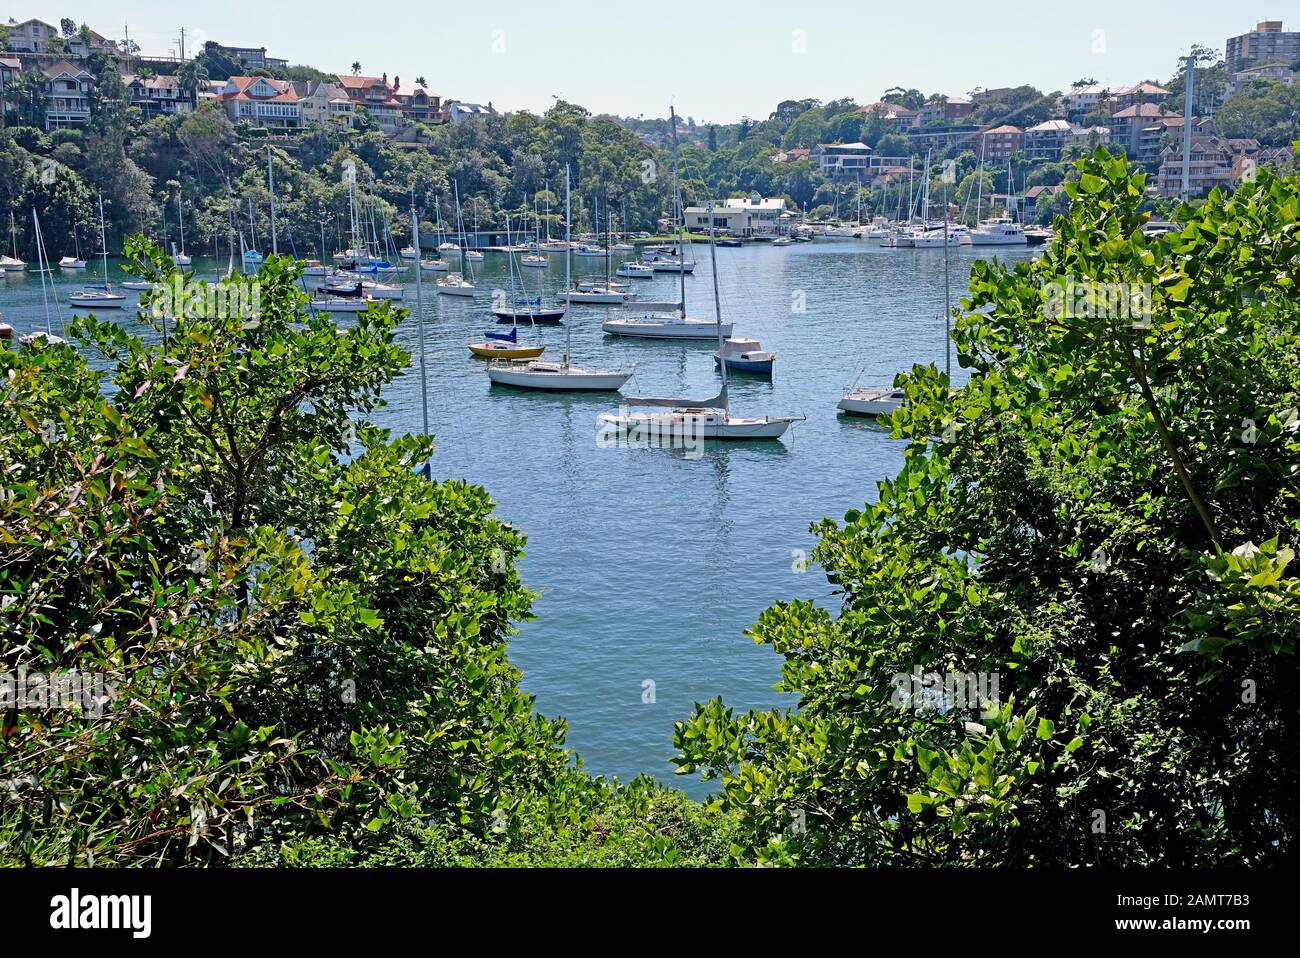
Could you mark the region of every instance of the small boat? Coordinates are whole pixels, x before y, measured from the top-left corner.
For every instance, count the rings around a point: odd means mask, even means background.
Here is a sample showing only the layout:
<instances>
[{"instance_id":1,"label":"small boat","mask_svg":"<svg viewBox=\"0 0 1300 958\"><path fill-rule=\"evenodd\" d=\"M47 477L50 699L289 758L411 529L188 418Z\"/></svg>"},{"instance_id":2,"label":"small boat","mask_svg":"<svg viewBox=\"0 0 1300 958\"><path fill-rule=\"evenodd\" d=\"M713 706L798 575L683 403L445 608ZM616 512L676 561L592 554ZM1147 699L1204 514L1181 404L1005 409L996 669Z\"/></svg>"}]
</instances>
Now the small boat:
<instances>
[{"instance_id":1,"label":"small boat","mask_svg":"<svg viewBox=\"0 0 1300 958\"><path fill-rule=\"evenodd\" d=\"M407 245L398 252L401 259L410 261L419 259L419 252L412 246Z\"/></svg>"},{"instance_id":2,"label":"small boat","mask_svg":"<svg viewBox=\"0 0 1300 958\"><path fill-rule=\"evenodd\" d=\"M635 247L633 244L625 242L620 242L615 244L610 248L614 251L625 252L635 251Z\"/></svg>"},{"instance_id":3,"label":"small boat","mask_svg":"<svg viewBox=\"0 0 1300 958\"><path fill-rule=\"evenodd\" d=\"M317 292L323 293L327 295L354 295L353 291L359 284L364 294L376 299L383 299L402 300L405 291L399 286L386 284L371 280L360 280L353 277L353 282L328 282L324 285L317 287Z\"/></svg>"},{"instance_id":4,"label":"small boat","mask_svg":"<svg viewBox=\"0 0 1300 958\"><path fill-rule=\"evenodd\" d=\"M73 306L96 309L109 308L122 308L126 301L126 294L115 292L107 281L108 272L102 194L99 197L99 208L101 223L101 253L103 260L103 272L105 284L86 286L70 296L70 301Z\"/></svg>"},{"instance_id":5,"label":"small boat","mask_svg":"<svg viewBox=\"0 0 1300 958\"><path fill-rule=\"evenodd\" d=\"M485 331L485 342L467 344L469 349L475 356L486 358L532 359L541 355L545 351L545 346L527 346L518 344L518 327L514 327L508 334Z\"/></svg>"},{"instance_id":6,"label":"small boat","mask_svg":"<svg viewBox=\"0 0 1300 958\"><path fill-rule=\"evenodd\" d=\"M0 339L7 340L12 340L14 333L14 328L6 322L0 321Z\"/></svg>"},{"instance_id":7,"label":"small boat","mask_svg":"<svg viewBox=\"0 0 1300 958\"><path fill-rule=\"evenodd\" d=\"M446 241L439 244L437 248L439 252L460 252L460 246L454 242Z\"/></svg>"},{"instance_id":8,"label":"small boat","mask_svg":"<svg viewBox=\"0 0 1300 958\"><path fill-rule=\"evenodd\" d=\"M782 236L775 239L772 244L774 246L783 247L792 245L792 241L789 237Z\"/></svg>"},{"instance_id":9,"label":"small boat","mask_svg":"<svg viewBox=\"0 0 1300 958\"><path fill-rule=\"evenodd\" d=\"M630 412L626 414L601 414L597 422L603 427L619 433L629 433L644 439L655 439L667 445L672 440L684 441L701 439L728 440L778 440L794 422L803 421L797 417L773 417L751 418L732 416L722 406L678 406L665 413L647 412ZM636 405L638 400L629 398L628 405Z\"/></svg>"},{"instance_id":10,"label":"small boat","mask_svg":"<svg viewBox=\"0 0 1300 958\"><path fill-rule=\"evenodd\" d=\"M175 266L183 268L192 264L192 259L189 255L185 254L183 250L178 251L174 242L172 245L172 259Z\"/></svg>"},{"instance_id":11,"label":"small boat","mask_svg":"<svg viewBox=\"0 0 1300 958\"><path fill-rule=\"evenodd\" d=\"M152 282L141 280L126 280L120 284L122 288L135 291L146 291L158 288L158 284Z\"/></svg>"},{"instance_id":12,"label":"small boat","mask_svg":"<svg viewBox=\"0 0 1300 958\"><path fill-rule=\"evenodd\" d=\"M1055 232L1053 228L1049 227L1045 228L1026 228L1024 232L1027 245L1043 245L1049 242L1054 238Z\"/></svg>"},{"instance_id":13,"label":"small boat","mask_svg":"<svg viewBox=\"0 0 1300 958\"><path fill-rule=\"evenodd\" d=\"M556 323L561 322L567 309L566 305L550 307L542 305L540 299L535 300L519 300L513 305L491 310L499 322L512 323L530 322L539 323Z\"/></svg>"},{"instance_id":14,"label":"small boat","mask_svg":"<svg viewBox=\"0 0 1300 958\"><path fill-rule=\"evenodd\" d=\"M642 304L640 312L606 320L602 325L602 331L614 335L641 338L691 340L711 340L731 336L733 323L721 323L721 330L717 321L688 318L679 303L664 303L659 304ZM666 310L676 310L675 314Z\"/></svg>"},{"instance_id":15,"label":"small boat","mask_svg":"<svg viewBox=\"0 0 1300 958\"><path fill-rule=\"evenodd\" d=\"M531 254L521 257L520 262L523 267L540 268L549 268L549 260L546 256L538 254Z\"/></svg>"},{"instance_id":16,"label":"small boat","mask_svg":"<svg viewBox=\"0 0 1300 958\"><path fill-rule=\"evenodd\" d=\"M569 365L567 361L560 363L529 361L509 362L493 362L487 369L488 378L494 384L521 388L557 391L617 391L633 376L634 369L612 370L588 370Z\"/></svg>"},{"instance_id":17,"label":"small boat","mask_svg":"<svg viewBox=\"0 0 1300 958\"><path fill-rule=\"evenodd\" d=\"M246 264L260 264L264 262L264 258L262 254L254 249L248 249L243 254L243 259Z\"/></svg>"},{"instance_id":18,"label":"small boat","mask_svg":"<svg viewBox=\"0 0 1300 958\"><path fill-rule=\"evenodd\" d=\"M322 264L319 260L309 259L303 261L303 276L328 276L333 272L332 268Z\"/></svg>"},{"instance_id":19,"label":"small boat","mask_svg":"<svg viewBox=\"0 0 1300 958\"><path fill-rule=\"evenodd\" d=\"M311 308L327 312L364 312L373 304L379 301L370 297L346 297L334 295L332 296L319 296L311 300Z\"/></svg>"},{"instance_id":20,"label":"small boat","mask_svg":"<svg viewBox=\"0 0 1300 958\"><path fill-rule=\"evenodd\" d=\"M479 262L483 261L485 257L483 251L473 250L464 251L464 258L469 261L475 262Z\"/></svg>"},{"instance_id":21,"label":"small boat","mask_svg":"<svg viewBox=\"0 0 1300 958\"><path fill-rule=\"evenodd\" d=\"M476 286L457 272L452 272L437 281L438 293L444 295L467 297L471 297L475 294Z\"/></svg>"},{"instance_id":22,"label":"small boat","mask_svg":"<svg viewBox=\"0 0 1300 958\"><path fill-rule=\"evenodd\" d=\"M574 255L581 257L605 257L607 253L604 247L598 245L588 244L580 244L574 252Z\"/></svg>"},{"instance_id":23,"label":"small boat","mask_svg":"<svg viewBox=\"0 0 1300 958\"><path fill-rule=\"evenodd\" d=\"M624 262L616 269L616 275L627 278L631 278L654 279L654 268L648 264L633 262Z\"/></svg>"},{"instance_id":24,"label":"small boat","mask_svg":"<svg viewBox=\"0 0 1300 958\"><path fill-rule=\"evenodd\" d=\"M72 256L65 256L58 263L59 267L65 269L86 269L87 265L86 261Z\"/></svg>"},{"instance_id":25,"label":"small boat","mask_svg":"<svg viewBox=\"0 0 1300 958\"><path fill-rule=\"evenodd\" d=\"M19 339L21 344L30 346L37 342L43 342L49 345L58 345L65 344L66 340L58 336L39 330L31 333L21 335Z\"/></svg>"},{"instance_id":26,"label":"small boat","mask_svg":"<svg viewBox=\"0 0 1300 958\"><path fill-rule=\"evenodd\" d=\"M441 259L434 259L432 260L421 260L419 266L421 270L433 272L447 272L449 269L449 263Z\"/></svg>"},{"instance_id":27,"label":"small boat","mask_svg":"<svg viewBox=\"0 0 1300 958\"><path fill-rule=\"evenodd\" d=\"M696 265L692 262L685 262L675 257L656 257L651 263L653 269L657 272L686 273L693 273Z\"/></svg>"},{"instance_id":28,"label":"small boat","mask_svg":"<svg viewBox=\"0 0 1300 958\"><path fill-rule=\"evenodd\" d=\"M716 247L739 248L743 246L742 240L735 238L729 238L725 239L718 239L716 242Z\"/></svg>"},{"instance_id":29,"label":"small boat","mask_svg":"<svg viewBox=\"0 0 1300 958\"><path fill-rule=\"evenodd\" d=\"M742 372L771 375L776 354L762 349L760 341L751 339L727 338L722 349L713 353L715 364L720 367L725 363L728 370Z\"/></svg>"},{"instance_id":30,"label":"small boat","mask_svg":"<svg viewBox=\"0 0 1300 958\"><path fill-rule=\"evenodd\" d=\"M584 290L581 285L577 288L564 291L560 294L560 298L570 303L603 304L624 304L630 301L635 294L628 291L611 288L598 284L593 284Z\"/></svg>"},{"instance_id":31,"label":"small boat","mask_svg":"<svg viewBox=\"0 0 1300 958\"><path fill-rule=\"evenodd\" d=\"M851 415L874 416L892 413L901 406L906 397L904 390L891 387L861 387L848 390L837 405L839 409Z\"/></svg>"}]
</instances>

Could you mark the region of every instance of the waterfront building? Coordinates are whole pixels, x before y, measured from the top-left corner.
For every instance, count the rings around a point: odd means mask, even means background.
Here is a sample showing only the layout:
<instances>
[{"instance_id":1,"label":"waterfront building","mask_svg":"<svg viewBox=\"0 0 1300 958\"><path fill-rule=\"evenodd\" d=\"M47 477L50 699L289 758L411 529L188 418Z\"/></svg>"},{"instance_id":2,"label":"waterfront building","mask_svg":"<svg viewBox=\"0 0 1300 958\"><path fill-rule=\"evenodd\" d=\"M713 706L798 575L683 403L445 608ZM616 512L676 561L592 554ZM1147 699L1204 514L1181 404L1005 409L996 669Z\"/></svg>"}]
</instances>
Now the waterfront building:
<instances>
[{"instance_id":1,"label":"waterfront building","mask_svg":"<svg viewBox=\"0 0 1300 958\"><path fill-rule=\"evenodd\" d=\"M1259 65L1275 63L1291 64L1300 61L1300 32L1284 32L1282 21L1260 21L1252 32L1227 39L1225 45L1225 70L1230 77Z\"/></svg>"}]
</instances>

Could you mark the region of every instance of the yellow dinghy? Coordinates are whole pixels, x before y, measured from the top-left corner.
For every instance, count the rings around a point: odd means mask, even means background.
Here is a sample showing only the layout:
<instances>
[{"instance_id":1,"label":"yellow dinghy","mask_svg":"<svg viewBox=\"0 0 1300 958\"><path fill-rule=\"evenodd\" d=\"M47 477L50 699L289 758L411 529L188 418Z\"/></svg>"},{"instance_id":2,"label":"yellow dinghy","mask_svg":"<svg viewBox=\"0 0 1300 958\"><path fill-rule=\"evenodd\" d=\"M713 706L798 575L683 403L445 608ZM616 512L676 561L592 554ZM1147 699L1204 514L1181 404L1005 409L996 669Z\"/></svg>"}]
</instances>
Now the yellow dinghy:
<instances>
[{"instance_id":1,"label":"yellow dinghy","mask_svg":"<svg viewBox=\"0 0 1300 958\"><path fill-rule=\"evenodd\" d=\"M506 343L483 342L485 343L468 343L469 350L476 356L487 358L529 359L541 356L544 351L545 346L528 346Z\"/></svg>"}]
</instances>

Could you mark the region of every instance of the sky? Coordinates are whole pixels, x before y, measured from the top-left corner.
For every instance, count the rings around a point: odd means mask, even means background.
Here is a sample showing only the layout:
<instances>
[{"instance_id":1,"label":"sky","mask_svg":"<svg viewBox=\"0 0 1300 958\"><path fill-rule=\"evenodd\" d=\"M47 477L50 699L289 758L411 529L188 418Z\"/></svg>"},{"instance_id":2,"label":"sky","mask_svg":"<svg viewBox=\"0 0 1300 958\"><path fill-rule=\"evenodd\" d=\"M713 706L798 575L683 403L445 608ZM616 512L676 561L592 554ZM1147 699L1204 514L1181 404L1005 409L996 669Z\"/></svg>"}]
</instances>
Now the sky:
<instances>
[{"instance_id":1,"label":"sky","mask_svg":"<svg viewBox=\"0 0 1300 958\"><path fill-rule=\"evenodd\" d=\"M664 3L653 0L498 0L477 3L366 5L338 0L269 4L159 4L155 0L39 1L7 14L21 20L33 16L55 24L67 16L117 40L128 30L145 54L173 53L183 27L188 51L208 39L235 46L266 46L269 54L338 74L360 61L362 74L402 77L404 87L422 75L435 95L492 104L499 110L545 111L557 96L599 113L652 117L667 116L669 104L698 123L766 118L782 99L848 99L872 103L891 85L963 96L975 89L1030 84L1050 93L1085 77L1116 86L1171 77L1190 44L1201 44L1222 52L1227 37L1251 31L1258 20L1283 17L1283 10L1242 8L1206 0L1092 0L1086 3L984 3L931 0L923 4L833 0L703 0L693 3ZM1300 8L1293 8L1297 20L1286 28L1300 30Z\"/></svg>"}]
</instances>

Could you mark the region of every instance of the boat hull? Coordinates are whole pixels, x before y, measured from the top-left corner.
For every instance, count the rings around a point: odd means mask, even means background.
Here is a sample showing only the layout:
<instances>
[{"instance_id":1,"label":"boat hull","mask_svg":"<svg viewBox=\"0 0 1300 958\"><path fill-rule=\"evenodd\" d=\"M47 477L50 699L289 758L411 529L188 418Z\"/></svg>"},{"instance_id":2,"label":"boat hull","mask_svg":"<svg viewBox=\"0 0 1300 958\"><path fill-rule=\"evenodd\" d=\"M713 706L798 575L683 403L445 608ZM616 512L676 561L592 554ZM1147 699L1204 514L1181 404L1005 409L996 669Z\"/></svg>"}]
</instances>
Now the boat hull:
<instances>
[{"instance_id":1,"label":"boat hull","mask_svg":"<svg viewBox=\"0 0 1300 958\"><path fill-rule=\"evenodd\" d=\"M475 355L484 358L525 359L533 359L541 356L545 350L545 346L517 346L497 347L484 343L470 343L467 348Z\"/></svg>"},{"instance_id":2,"label":"boat hull","mask_svg":"<svg viewBox=\"0 0 1300 958\"><path fill-rule=\"evenodd\" d=\"M509 323L529 322L538 323L557 323L563 320L566 308L553 308L551 309L516 310L509 309L492 310L498 322Z\"/></svg>"},{"instance_id":3,"label":"boat hull","mask_svg":"<svg viewBox=\"0 0 1300 958\"><path fill-rule=\"evenodd\" d=\"M615 391L621 388L632 375L631 371L619 371L601 372L572 370L568 371L541 372L530 370L525 366L515 368L507 364L495 364L488 367L488 377L492 383L517 388L552 391L580 392Z\"/></svg>"},{"instance_id":4,"label":"boat hull","mask_svg":"<svg viewBox=\"0 0 1300 958\"><path fill-rule=\"evenodd\" d=\"M725 361L727 370L769 376L773 373L774 359L757 360L730 358L725 359L715 353L714 358L715 365L720 368Z\"/></svg>"},{"instance_id":5,"label":"boat hull","mask_svg":"<svg viewBox=\"0 0 1300 958\"><path fill-rule=\"evenodd\" d=\"M643 338L687 340L717 341L719 335L718 323L703 321L640 321L625 318L608 320L601 325L604 332L614 335ZM724 322L721 326L721 336L725 338L731 335L734 325Z\"/></svg>"},{"instance_id":6,"label":"boat hull","mask_svg":"<svg viewBox=\"0 0 1300 958\"><path fill-rule=\"evenodd\" d=\"M704 413L676 410L671 413L602 414L597 420L601 426L622 433L632 433L642 438L675 441L704 439L725 441L778 440L797 419L783 418L748 419L737 417L724 417L716 413Z\"/></svg>"}]
</instances>

